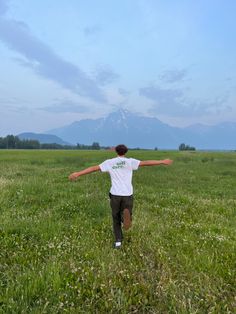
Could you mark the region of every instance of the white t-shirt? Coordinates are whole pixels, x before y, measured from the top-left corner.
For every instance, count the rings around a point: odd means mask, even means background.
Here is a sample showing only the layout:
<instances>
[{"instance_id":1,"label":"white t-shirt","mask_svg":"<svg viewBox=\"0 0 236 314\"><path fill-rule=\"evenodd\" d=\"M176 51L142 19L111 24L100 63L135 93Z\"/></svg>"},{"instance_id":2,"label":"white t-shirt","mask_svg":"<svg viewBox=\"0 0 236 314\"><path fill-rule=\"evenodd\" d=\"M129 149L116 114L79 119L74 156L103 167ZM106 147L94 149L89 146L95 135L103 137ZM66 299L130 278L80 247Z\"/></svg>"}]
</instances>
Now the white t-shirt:
<instances>
[{"instance_id":1,"label":"white t-shirt","mask_svg":"<svg viewBox=\"0 0 236 314\"><path fill-rule=\"evenodd\" d=\"M112 187L111 185L110 193L113 195L125 196L129 196L133 194L132 177L133 170L137 170L139 166L140 162L141 161L136 159L130 158L122 157L118 157L111 159L109 159L100 164L99 166L102 172L109 172L111 179Z\"/></svg>"}]
</instances>

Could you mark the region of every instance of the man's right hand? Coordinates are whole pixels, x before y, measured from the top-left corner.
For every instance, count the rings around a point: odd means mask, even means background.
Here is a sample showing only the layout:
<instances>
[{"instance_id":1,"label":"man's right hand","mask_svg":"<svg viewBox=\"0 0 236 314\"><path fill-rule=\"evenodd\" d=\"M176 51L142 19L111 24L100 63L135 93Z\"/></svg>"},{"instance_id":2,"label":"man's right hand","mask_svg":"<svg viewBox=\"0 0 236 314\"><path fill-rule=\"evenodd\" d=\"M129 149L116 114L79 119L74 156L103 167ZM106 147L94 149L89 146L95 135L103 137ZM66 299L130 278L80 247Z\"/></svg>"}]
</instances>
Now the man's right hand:
<instances>
[{"instance_id":1,"label":"man's right hand","mask_svg":"<svg viewBox=\"0 0 236 314\"><path fill-rule=\"evenodd\" d=\"M74 181L76 180L78 176L77 173L78 172L73 172L75 173L70 174L69 178L68 176L69 180Z\"/></svg>"}]
</instances>

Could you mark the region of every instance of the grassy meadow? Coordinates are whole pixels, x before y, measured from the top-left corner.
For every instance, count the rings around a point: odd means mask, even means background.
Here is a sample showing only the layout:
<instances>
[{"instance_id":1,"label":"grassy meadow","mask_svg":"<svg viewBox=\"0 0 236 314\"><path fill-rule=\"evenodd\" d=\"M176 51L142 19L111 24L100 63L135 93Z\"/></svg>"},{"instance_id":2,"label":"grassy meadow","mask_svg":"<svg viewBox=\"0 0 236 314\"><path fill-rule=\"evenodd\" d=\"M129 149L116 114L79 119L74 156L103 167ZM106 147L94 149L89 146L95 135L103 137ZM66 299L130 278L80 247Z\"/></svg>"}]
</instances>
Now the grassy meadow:
<instances>
[{"instance_id":1,"label":"grassy meadow","mask_svg":"<svg viewBox=\"0 0 236 314\"><path fill-rule=\"evenodd\" d=\"M140 151L130 151L127 156L144 160L170 158L175 161L171 167L144 167L134 172L133 182L135 193L135 201L132 229L124 233L124 242L121 250L113 250L113 236L108 194L110 185L109 175L105 173L95 173L81 177L75 182L68 182L69 173L100 163L105 159L114 157L114 153L109 151L47 151L1 150L0 158L0 313L179 313L236 313L236 223L235 219L236 203L236 153Z\"/></svg>"}]
</instances>

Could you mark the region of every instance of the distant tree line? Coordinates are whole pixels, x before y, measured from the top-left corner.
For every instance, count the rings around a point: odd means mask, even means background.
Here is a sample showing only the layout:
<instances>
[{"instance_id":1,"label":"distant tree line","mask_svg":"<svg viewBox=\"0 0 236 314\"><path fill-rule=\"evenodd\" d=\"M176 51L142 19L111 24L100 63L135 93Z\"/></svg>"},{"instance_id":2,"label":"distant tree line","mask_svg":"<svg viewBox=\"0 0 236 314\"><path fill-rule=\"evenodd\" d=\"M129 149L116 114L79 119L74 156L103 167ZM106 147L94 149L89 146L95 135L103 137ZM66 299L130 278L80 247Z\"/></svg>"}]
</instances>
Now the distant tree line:
<instances>
[{"instance_id":1,"label":"distant tree line","mask_svg":"<svg viewBox=\"0 0 236 314\"><path fill-rule=\"evenodd\" d=\"M55 143L41 143L37 140L25 139L20 139L19 137L12 135L8 135L5 137L0 137L0 149L64 149L85 150L94 150L107 149L105 150L111 149L115 149L108 146L102 146L97 142L93 142L92 145L88 145L77 143L77 145L63 145ZM190 146L183 143L182 142L179 146L179 150L182 151L194 151L197 149L194 147ZM130 148L130 150L139 150L142 148L137 147L135 148ZM158 150L157 146L156 148L155 146L154 150Z\"/></svg>"},{"instance_id":2,"label":"distant tree line","mask_svg":"<svg viewBox=\"0 0 236 314\"><path fill-rule=\"evenodd\" d=\"M66 145L62 145L55 143L40 143L38 140L24 139L21 140L19 137L12 135L8 135L5 137L0 137L0 149L75 149L75 146Z\"/></svg>"},{"instance_id":3,"label":"distant tree line","mask_svg":"<svg viewBox=\"0 0 236 314\"><path fill-rule=\"evenodd\" d=\"M68 149L89 150L95 150L106 149L110 149L110 147L103 147L97 142L92 143L92 145L76 144L78 145L63 145L55 143L41 143L37 140L25 139L20 139L19 137L12 135L8 135L5 137L0 137L0 149Z\"/></svg>"},{"instance_id":4,"label":"distant tree line","mask_svg":"<svg viewBox=\"0 0 236 314\"><path fill-rule=\"evenodd\" d=\"M83 150L100 150L102 148L109 148L107 147L100 147L100 144L97 142L93 142L92 145L86 145L78 143L77 144L76 149Z\"/></svg>"},{"instance_id":5,"label":"distant tree line","mask_svg":"<svg viewBox=\"0 0 236 314\"><path fill-rule=\"evenodd\" d=\"M182 142L179 146L179 150L182 151L194 151L197 149L194 147L190 146L183 143Z\"/></svg>"},{"instance_id":6,"label":"distant tree line","mask_svg":"<svg viewBox=\"0 0 236 314\"><path fill-rule=\"evenodd\" d=\"M24 149L22 148L30 149L39 148L40 143L38 141L34 140L20 140L19 137L12 135L8 135L5 137L0 137L0 148L3 149Z\"/></svg>"}]
</instances>

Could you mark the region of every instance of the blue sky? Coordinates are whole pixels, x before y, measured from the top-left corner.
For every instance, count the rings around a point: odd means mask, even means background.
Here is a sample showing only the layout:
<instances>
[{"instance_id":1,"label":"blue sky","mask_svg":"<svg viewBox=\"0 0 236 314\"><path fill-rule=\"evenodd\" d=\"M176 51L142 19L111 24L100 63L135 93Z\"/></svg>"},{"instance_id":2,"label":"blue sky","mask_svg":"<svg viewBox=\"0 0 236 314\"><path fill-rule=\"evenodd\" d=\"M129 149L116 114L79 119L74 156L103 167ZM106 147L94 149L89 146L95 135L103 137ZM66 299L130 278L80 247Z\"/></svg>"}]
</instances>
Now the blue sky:
<instances>
[{"instance_id":1,"label":"blue sky","mask_svg":"<svg viewBox=\"0 0 236 314\"><path fill-rule=\"evenodd\" d=\"M109 0L52 0L48 1L16 0L0 0L0 137L9 134L17 134L24 131L43 132L53 128L69 124L77 120L104 116L120 107L143 115L155 117L168 124L182 127L196 123L217 124L226 121L236 122L236 21L235 17L236 7L236 0Z\"/></svg>"}]
</instances>

